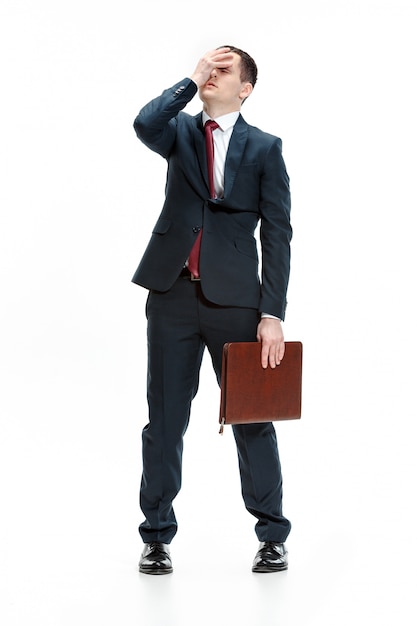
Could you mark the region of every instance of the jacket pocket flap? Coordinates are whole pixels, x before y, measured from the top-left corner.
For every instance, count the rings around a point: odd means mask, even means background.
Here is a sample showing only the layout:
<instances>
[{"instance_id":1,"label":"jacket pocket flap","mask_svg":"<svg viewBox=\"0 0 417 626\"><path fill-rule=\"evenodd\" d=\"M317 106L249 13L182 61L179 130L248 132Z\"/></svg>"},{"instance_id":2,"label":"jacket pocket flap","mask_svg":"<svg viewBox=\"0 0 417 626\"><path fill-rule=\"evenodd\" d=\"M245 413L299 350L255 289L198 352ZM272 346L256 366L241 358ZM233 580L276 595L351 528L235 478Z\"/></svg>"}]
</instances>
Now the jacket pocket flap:
<instances>
[{"instance_id":1,"label":"jacket pocket flap","mask_svg":"<svg viewBox=\"0 0 417 626\"><path fill-rule=\"evenodd\" d=\"M238 251L244 254L253 258L257 259L258 255L257 254L257 248L255 239L251 239L235 238L235 246Z\"/></svg>"},{"instance_id":2,"label":"jacket pocket flap","mask_svg":"<svg viewBox=\"0 0 417 626\"><path fill-rule=\"evenodd\" d=\"M159 218L157 222L154 227L152 232L156 234L165 234L169 229L171 225L171 221L164 218Z\"/></svg>"}]
</instances>

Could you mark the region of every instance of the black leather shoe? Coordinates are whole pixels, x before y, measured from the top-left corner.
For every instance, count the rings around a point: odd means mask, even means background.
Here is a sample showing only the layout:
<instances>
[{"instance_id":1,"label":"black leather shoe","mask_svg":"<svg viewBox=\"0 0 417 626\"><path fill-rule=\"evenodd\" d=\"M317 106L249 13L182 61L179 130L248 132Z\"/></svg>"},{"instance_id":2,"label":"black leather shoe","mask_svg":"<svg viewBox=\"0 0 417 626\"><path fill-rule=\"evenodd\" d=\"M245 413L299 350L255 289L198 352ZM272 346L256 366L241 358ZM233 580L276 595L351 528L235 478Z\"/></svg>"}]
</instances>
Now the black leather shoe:
<instances>
[{"instance_id":1,"label":"black leather shoe","mask_svg":"<svg viewBox=\"0 0 417 626\"><path fill-rule=\"evenodd\" d=\"M139 571L143 573L155 575L168 574L173 572L173 569L169 551L168 545L161 542L151 542L145 544L139 563Z\"/></svg>"},{"instance_id":2,"label":"black leather shoe","mask_svg":"<svg viewBox=\"0 0 417 626\"><path fill-rule=\"evenodd\" d=\"M267 573L281 571L288 569L288 553L283 543L274 542L270 541L261 542L253 563L252 572Z\"/></svg>"}]
</instances>

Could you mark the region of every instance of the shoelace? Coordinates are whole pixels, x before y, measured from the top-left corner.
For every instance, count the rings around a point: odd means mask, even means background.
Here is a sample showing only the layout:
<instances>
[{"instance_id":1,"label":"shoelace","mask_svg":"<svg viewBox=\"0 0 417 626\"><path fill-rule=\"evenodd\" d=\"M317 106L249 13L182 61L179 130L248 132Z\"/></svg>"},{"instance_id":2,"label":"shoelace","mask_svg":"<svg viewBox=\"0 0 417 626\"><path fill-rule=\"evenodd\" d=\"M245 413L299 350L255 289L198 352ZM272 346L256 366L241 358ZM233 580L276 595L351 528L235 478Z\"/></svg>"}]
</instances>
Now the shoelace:
<instances>
[{"instance_id":1,"label":"shoelace","mask_svg":"<svg viewBox=\"0 0 417 626\"><path fill-rule=\"evenodd\" d=\"M282 557L283 556L279 550L277 548L277 544L274 542L265 542L265 544L261 549L258 554L263 557L264 556L278 556L278 558Z\"/></svg>"},{"instance_id":2,"label":"shoelace","mask_svg":"<svg viewBox=\"0 0 417 626\"><path fill-rule=\"evenodd\" d=\"M149 545L150 552L153 552L158 553L158 556L163 556L167 555L167 553L163 546L162 542L150 542Z\"/></svg>"}]
</instances>

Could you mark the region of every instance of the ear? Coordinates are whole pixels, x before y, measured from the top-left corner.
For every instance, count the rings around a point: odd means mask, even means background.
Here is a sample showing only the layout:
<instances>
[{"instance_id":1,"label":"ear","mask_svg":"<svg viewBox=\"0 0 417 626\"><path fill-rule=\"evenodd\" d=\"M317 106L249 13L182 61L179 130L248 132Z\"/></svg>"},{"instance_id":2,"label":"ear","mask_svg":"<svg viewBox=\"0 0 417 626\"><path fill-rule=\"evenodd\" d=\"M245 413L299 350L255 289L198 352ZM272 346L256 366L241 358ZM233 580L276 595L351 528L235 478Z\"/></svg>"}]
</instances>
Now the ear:
<instances>
[{"instance_id":1,"label":"ear","mask_svg":"<svg viewBox=\"0 0 417 626\"><path fill-rule=\"evenodd\" d=\"M246 83L245 82L240 92L239 96L242 100L242 101L246 99L252 93L253 89L253 85L249 82Z\"/></svg>"}]
</instances>

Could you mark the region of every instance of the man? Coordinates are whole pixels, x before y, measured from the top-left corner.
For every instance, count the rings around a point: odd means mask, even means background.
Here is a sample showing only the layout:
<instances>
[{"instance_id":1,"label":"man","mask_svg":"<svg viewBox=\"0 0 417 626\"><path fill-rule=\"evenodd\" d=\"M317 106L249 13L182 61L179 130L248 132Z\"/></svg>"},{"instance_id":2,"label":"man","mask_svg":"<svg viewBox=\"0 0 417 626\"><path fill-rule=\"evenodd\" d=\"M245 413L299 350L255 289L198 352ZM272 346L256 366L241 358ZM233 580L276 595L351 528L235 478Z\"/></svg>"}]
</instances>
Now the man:
<instances>
[{"instance_id":1,"label":"man","mask_svg":"<svg viewBox=\"0 0 417 626\"><path fill-rule=\"evenodd\" d=\"M192 400L198 389L200 365L205 347L209 350L217 378L220 383L223 343L238 341L261 341L261 366L276 368L284 356L285 346L281 322L284 318L290 265L290 243L291 239L289 182L281 151L281 140L247 124L240 114L241 105L251 95L257 79L257 65L247 53L230 45L206 52L192 74L165 91L142 109L134 122L135 131L142 142L168 161L165 202L133 281L149 290L146 310L148 321L148 390L149 422L143 430L143 470L139 500L145 519L138 529L144 544L139 566L140 572L150 574L167 574L173 571L169 545L176 533L177 524L172 503L181 486L183 438L188 424ZM255 528L260 545L251 569L256 572L273 572L286 569L288 564L285 543L291 524L282 514L282 478L275 431L272 423L232 426L237 447L243 499L247 510L258 519ZM204 124L213 119L219 126L211 131L214 142L214 175L210 185L210 166L206 150ZM182 111L198 92L204 110L193 117ZM259 220L262 255L262 281L258 274L258 256L254 232Z\"/></svg>"}]
</instances>

